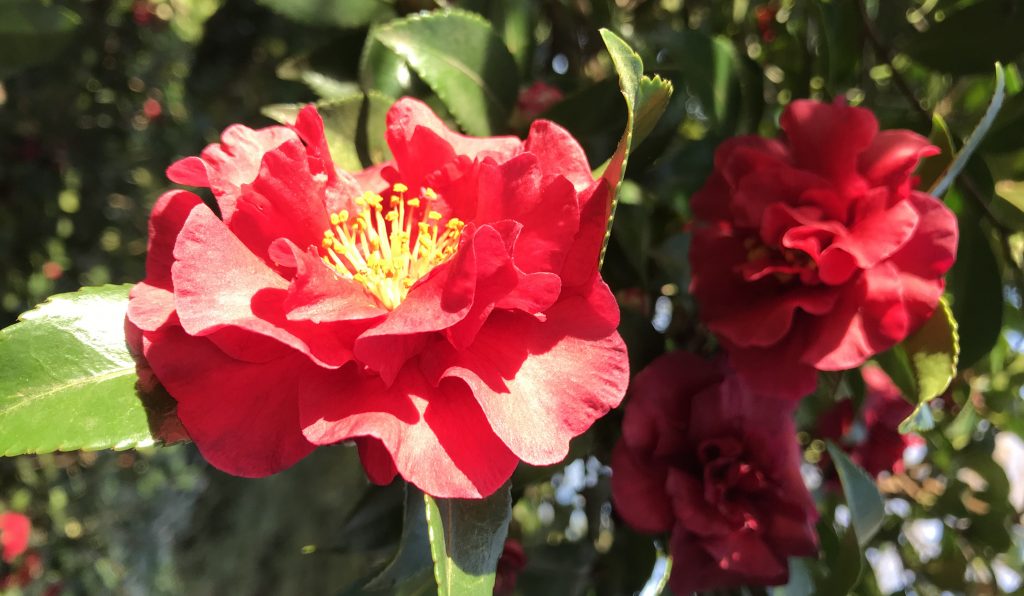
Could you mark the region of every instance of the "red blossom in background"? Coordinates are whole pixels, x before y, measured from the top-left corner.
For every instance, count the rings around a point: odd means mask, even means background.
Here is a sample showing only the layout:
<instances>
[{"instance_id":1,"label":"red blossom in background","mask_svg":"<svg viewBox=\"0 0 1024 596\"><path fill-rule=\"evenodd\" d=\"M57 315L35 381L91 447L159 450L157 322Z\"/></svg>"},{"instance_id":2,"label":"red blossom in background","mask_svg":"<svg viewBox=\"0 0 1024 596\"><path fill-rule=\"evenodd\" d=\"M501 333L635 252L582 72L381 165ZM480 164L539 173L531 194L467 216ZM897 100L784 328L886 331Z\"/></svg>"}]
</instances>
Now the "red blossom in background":
<instances>
[{"instance_id":1,"label":"red blossom in background","mask_svg":"<svg viewBox=\"0 0 1024 596\"><path fill-rule=\"evenodd\" d=\"M943 276L955 260L957 228L955 215L939 200L913 189L912 173L921 159L938 152L925 138L906 130L879 131L874 114L861 108L798 99L788 106L780 119L785 138L736 137L725 142L716 150L714 173L692 200L696 223L690 255L693 277L691 289L701 309L701 317L729 352L732 365L760 394L797 399L814 390L817 371L852 369L904 339L931 315L945 286Z\"/></svg>"},{"instance_id":2,"label":"red blossom in background","mask_svg":"<svg viewBox=\"0 0 1024 596\"><path fill-rule=\"evenodd\" d=\"M9 512L0 514L0 558L6 563L11 563L27 549L31 531L31 522L27 516L17 513Z\"/></svg>"},{"instance_id":3,"label":"red blossom in background","mask_svg":"<svg viewBox=\"0 0 1024 596\"><path fill-rule=\"evenodd\" d=\"M664 355L637 375L631 388L622 428L623 436L613 452L612 497L619 515L636 530L653 533L670 532L670 552L677 562L669 582L676 594L748 585L772 585L786 583L788 575L787 556L812 556L818 551L814 526L818 514L799 472L800 459L791 409L749 391L738 377L721 366L684 351Z\"/></svg>"},{"instance_id":4,"label":"red blossom in background","mask_svg":"<svg viewBox=\"0 0 1024 596\"><path fill-rule=\"evenodd\" d=\"M563 100L564 94L559 88L541 81L536 81L528 87L522 89L518 95L516 105L517 117L525 122L529 122L535 119L552 107Z\"/></svg>"},{"instance_id":5,"label":"red blossom in background","mask_svg":"<svg viewBox=\"0 0 1024 596\"><path fill-rule=\"evenodd\" d=\"M913 412L914 406L904 399L900 390L880 367L866 364L861 370L866 390L858 427L852 400L843 400L819 417L817 434L822 438L832 440L850 454L852 460L874 477L883 471L900 473L904 470L903 455L908 447L923 444L925 439L913 433L901 434L898 429L900 423Z\"/></svg>"},{"instance_id":6,"label":"red blossom in background","mask_svg":"<svg viewBox=\"0 0 1024 596\"><path fill-rule=\"evenodd\" d=\"M519 573L526 567L527 559L522 544L517 540L509 538L505 542L502 553L497 563L493 592L494 596L505 596L514 593Z\"/></svg>"},{"instance_id":7,"label":"red blossom in background","mask_svg":"<svg viewBox=\"0 0 1024 596\"><path fill-rule=\"evenodd\" d=\"M534 122L526 141L513 137L471 138L452 132L420 101L403 98L387 114L387 140L395 160L352 175L336 169L329 154L320 117L312 106L302 111L293 127L227 128L220 143L170 166L167 176L177 183L211 188L219 206L220 218L189 191L173 190L160 197L151 214L147 276L130 294L128 338L178 404L178 416L206 459L222 470L242 476L262 476L287 468L318 446L355 438L369 478L385 484L397 473L433 496L478 497L492 493L508 479L519 461L551 465L566 456L569 440L621 401L629 375L625 347L616 330L619 308L597 271L609 199L608 183L594 180L580 145L563 129L547 121Z\"/></svg>"}]
</instances>

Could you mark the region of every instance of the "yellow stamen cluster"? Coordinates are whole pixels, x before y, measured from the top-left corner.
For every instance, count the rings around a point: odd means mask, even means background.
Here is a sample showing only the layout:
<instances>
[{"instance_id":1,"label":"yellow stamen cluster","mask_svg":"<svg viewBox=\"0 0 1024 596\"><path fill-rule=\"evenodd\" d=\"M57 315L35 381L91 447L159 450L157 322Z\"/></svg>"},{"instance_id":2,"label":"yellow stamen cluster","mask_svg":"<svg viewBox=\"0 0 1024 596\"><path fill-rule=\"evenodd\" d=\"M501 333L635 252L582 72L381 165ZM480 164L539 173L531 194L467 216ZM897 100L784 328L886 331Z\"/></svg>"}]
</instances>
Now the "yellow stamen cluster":
<instances>
[{"instance_id":1,"label":"yellow stamen cluster","mask_svg":"<svg viewBox=\"0 0 1024 596\"><path fill-rule=\"evenodd\" d=\"M369 191L354 200L354 214L345 209L330 215L331 227L326 230L322 241L323 261L340 276L357 281L387 309L392 310L399 305L415 282L455 253L464 224L459 218L451 218L441 226L442 214L429 207L439 196L430 188L423 189L421 197L406 197L408 186L398 183L393 186L385 207L385 197Z\"/></svg>"}]
</instances>

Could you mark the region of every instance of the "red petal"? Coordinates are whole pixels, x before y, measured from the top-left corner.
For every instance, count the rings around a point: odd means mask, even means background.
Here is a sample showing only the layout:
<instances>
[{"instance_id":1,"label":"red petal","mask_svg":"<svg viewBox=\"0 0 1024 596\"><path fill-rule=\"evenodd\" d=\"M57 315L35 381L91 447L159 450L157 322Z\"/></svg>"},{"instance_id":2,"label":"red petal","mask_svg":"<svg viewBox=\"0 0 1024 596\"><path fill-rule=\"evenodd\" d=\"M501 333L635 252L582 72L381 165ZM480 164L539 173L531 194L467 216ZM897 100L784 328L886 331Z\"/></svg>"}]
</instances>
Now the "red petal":
<instances>
[{"instance_id":1,"label":"red petal","mask_svg":"<svg viewBox=\"0 0 1024 596\"><path fill-rule=\"evenodd\" d=\"M393 460L384 443L374 437L366 436L355 439L361 462L369 479L374 483L380 485L391 484L398 472Z\"/></svg>"},{"instance_id":2,"label":"red petal","mask_svg":"<svg viewBox=\"0 0 1024 596\"><path fill-rule=\"evenodd\" d=\"M430 378L458 377L469 385L495 431L516 455L528 463L542 465L556 463L565 457L571 439L588 429L592 423L620 402L628 381L628 365L622 340L614 330L594 333L593 320L602 318L583 298L569 298L561 301L548 311L545 323L521 314L501 311L493 313L468 349L459 353L440 345L423 354L424 366Z\"/></svg>"},{"instance_id":3,"label":"red petal","mask_svg":"<svg viewBox=\"0 0 1024 596\"><path fill-rule=\"evenodd\" d=\"M632 453L625 443L618 443L613 451L611 463L613 471L612 482L612 497L616 512L632 527L641 532L657 533L670 531L675 521L670 501L665 491L665 483L666 469L649 460Z\"/></svg>"},{"instance_id":4,"label":"red petal","mask_svg":"<svg viewBox=\"0 0 1024 596\"><path fill-rule=\"evenodd\" d=\"M611 199L609 183L602 177L594 182L590 187L580 194L580 218L579 231L574 238L563 263L560 275L564 287L573 288L590 285L598 272L598 266L608 222L608 212Z\"/></svg>"},{"instance_id":5,"label":"red petal","mask_svg":"<svg viewBox=\"0 0 1024 596\"><path fill-rule=\"evenodd\" d=\"M580 145L568 131L553 122L545 120L536 120L532 124L524 144L524 150L537 156L544 176L562 175L578 190L582 190L592 184L594 180L585 153Z\"/></svg>"},{"instance_id":6,"label":"red petal","mask_svg":"<svg viewBox=\"0 0 1024 596\"><path fill-rule=\"evenodd\" d=\"M471 137L454 132L443 123L426 104L419 100L406 97L394 102L387 115L387 141L400 171L404 173L419 170L435 171L451 161L453 155L465 156L473 160L489 157L501 163L522 150L522 141L512 136L488 137ZM451 153L437 153L435 144L423 145L415 136L418 129L424 129L433 133L433 137L421 137L425 139L435 137L451 148Z\"/></svg>"},{"instance_id":7,"label":"red petal","mask_svg":"<svg viewBox=\"0 0 1024 596\"><path fill-rule=\"evenodd\" d=\"M358 282L340 277L325 264L312 247L305 253L289 241L283 238L277 240L271 247L272 251L288 252L292 265L296 270L283 305L289 320L303 320L315 323L369 319L385 315L387 311L379 305Z\"/></svg>"},{"instance_id":8,"label":"red petal","mask_svg":"<svg viewBox=\"0 0 1024 596\"><path fill-rule=\"evenodd\" d=\"M449 381L436 388L430 387L413 367L407 367L393 385L387 387L379 377L360 375L351 366L337 371L329 371L303 378L304 396L301 407L304 433L315 444L329 444L355 437L369 436L379 439L390 454L399 473L406 480L433 496L447 498L480 498L491 494L510 478L518 460L494 434L482 412L464 385L456 381Z\"/></svg>"},{"instance_id":9,"label":"red petal","mask_svg":"<svg viewBox=\"0 0 1024 596\"><path fill-rule=\"evenodd\" d=\"M268 261L269 246L279 238L287 238L303 249L311 245L319 245L329 224L329 219L325 204L325 180L317 181L309 170L305 148L298 139L286 143L265 155L257 177L248 185L244 186L237 201L235 214L229 222L230 229L256 255Z\"/></svg>"},{"instance_id":10,"label":"red petal","mask_svg":"<svg viewBox=\"0 0 1024 596\"><path fill-rule=\"evenodd\" d=\"M878 133L870 145L859 157L859 168L865 178L874 185L883 185L895 189L909 183L911 174L923 158L939 154L941 151L926 138L909 130L886 130Z\"/></svg>"},{"instance_id":11,"label":"red petal","mask_svg":"<svg viewBox=\"0 0 1024 596\"><path fill-rule=\"evenodd\" d=\"M350 358L351 354L337 334L337 328L309 323L287 321L283 305L289 284L252 253L208 210L195 209L189 217L178 238L174 253L177 260L172 270L175 290L175 303L182 327L191 335L206 335L226 327L237 327L280 342L310 356L325 366L339 366ZM226 343L222 348L231 349Z\"/></svg>"},{"instance_id":12,"label":"red petal","mask_svg":"<svg viewBox=\"0 0 1024 596\"><path fill-rule=\"evenodd\" d=\"M144 354L161 382L178 403L178 416L205 459L219 469L238 476L253 477L265 476L286 469L311 452L314 447L302 435L298 417L298 392L295 380L314 367L306 357L297 354L257 364L239 361L227 356L206 339L187 336L180 328L172 327L154 336Z\"/></svg>"},{"instance_id":13,"label":"red petal","mask_svg":"<svg viewBox=\"0 0 1024 596\"><path fill-rule=\"evenodd\" d=\"M236 202L242 185L252 182L258 173L263 155L287 141L295 138L295 133L286 127L274 126L258 130L253 130L241 125L232 125L223 132L220 144L211 144L204 149L200 157L189 157L172 164L167 171L168 178L177 183L194 186L209 187L213 192L225 221L230 221L234 214Z\"/></svg>"},{"instance_id":14,"label":"red petal","mask_svg":"<svg viewBox=\"0 0 1024 596\"><path fill-rule=\"evenodd\" d=\"M202 204L201 198L190 192L181 190L172 190L161 195L153 206L148 225L149 234L147 247L146 270L146 281L149 285L169 290L173 289L171 274L171 267L174 261L173 252L178 234L192 210Z\"/></svg>"},{"instance_id":15,"label":"red petal","mask_svg":"<svg viewBox=\"0 0 1024 596\"><path fill-rule=\"evenodd\" d=\"M831 181L844 196L854 196L864 190L865 185L858 172L858 156L870 146L878 131L878 123L875 117L869 110L848 106L843 103L827 104L809 100L796 100L789 104L780 119L780 124L787 136L796 165L814 171Z\"/></svg>"},{"instance_id":16,"label":"red petal","mask_svg":"<svg viewBox=\"0 0 1024 596\"><path fill-rule=\"evenodd\" d=\"M826 277L825 268L835 252L841 251L852 257L857 268L864 269L870 268L892 255L905 245L915 232L919 219L917 212L910 201L901 201L889 209L877 212L853 224L848 234L838 236L822 254L818 264L822 269L821 278L826 283L832 283Z\"/></svg>"},{"instance_id":17,"label":"red petal","mask_svg":"<svg viewBox=\"0 0 1024 596\"><path fill-rule=\"evenodd\" d=\"M729 354L729 362L752 391L757 394L780 399L798 400L813 392L817 385L817 369L800 361L805 344L802 340L803 334L791 333L778 344L766 348L732 346L725 341Z\"/></svg>"}]
</instances>

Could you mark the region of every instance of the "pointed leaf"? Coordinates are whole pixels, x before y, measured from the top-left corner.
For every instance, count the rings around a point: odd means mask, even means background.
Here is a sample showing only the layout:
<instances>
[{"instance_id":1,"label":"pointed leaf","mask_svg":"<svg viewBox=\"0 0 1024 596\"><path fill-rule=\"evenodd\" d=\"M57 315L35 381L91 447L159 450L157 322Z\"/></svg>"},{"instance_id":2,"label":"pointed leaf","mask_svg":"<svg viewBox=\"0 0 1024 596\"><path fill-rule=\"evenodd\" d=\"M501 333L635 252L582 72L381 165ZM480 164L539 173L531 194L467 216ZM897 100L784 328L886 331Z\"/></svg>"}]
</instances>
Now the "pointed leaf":
<instances>
[{"instance_id":1,"label":"pointed leaf","mask_svg":"<svg viewBox=\"0 0 1024 596\"><path fill-rule=\"evenodd\" d=\"M445 104L461 127L469 134L477 136L490 136L506 128L518 89L517 67L513 57L487 21L477 14L459 10L448 10L396 20L373 30L374 38L405 60Z\"/></svg>"},{"instance_id":2,"label":"pointed leaf","mask_svg":"<svg viewBox=\"0 0 1024 596\"><path fill-rule=\"evenodd\" d=\"M925 403L944 393L956 375L960 349L957 324L947 300L943 296L933 314L924 325L905 339L903 345L912 365L918 389L916 397L919 403Z\"/></svg>"},{"instance_id":3,"label":"pointed leaf","mask_svg":"<svg viewBox=\"0 0 1024 596\"><path fill-rule=\"evenodd\" d=\"M152 404L152 409L147 409L136 392L136 366L125 344L124 325L129 285L113 286L107 285L54 296L37 308L22 315L19 322L0 331L0 362L4 363L0 377L0 456L82 449L127 448L153 444L156 440L151 432L150 417L158 424L157 416L173 409L173 403Z\"/></svg>"},{"instance_id":4,"label":"pointed leaf","mask_svg":"<svg viewBox=\"0 0 1024 596\"><path fill-rule=\"evenodd\" d=\"M613 199L608 209L608 225L600 259L602 264L609 240L617 202L618 190L624 175L630 151L650 133L665 110L672 93L672 84L656 76L652 78L643 75L643 63L639 56L620 38L606 28L600 32L619 77L619 87L627 106L627 122L625 130L614 153L600 174L613 190Z\"/></svg>"},{"instance_id":5,"label":"pointed leaf","mask_svg":"<svg viewBox=\"0 0 1024 596\"><path fill-rule=\"evenodd\" d=\"M934 113L932 117L932 127L929 137L929 141L940 149L941 153L923 160L916 173L920 180L918 186L922 189L928 189L929 194L934 194L933 189L944 176L952 163L955 152L951 135L948 126L940 114Z\"/></svg>"},{"instance_id":6,"label":"pointed leaf","mask_svg":"<svg viewBox=\"0 0 1024 596\"><path fill-rule=\"evenodd\" d=\"M852 527L862 548L871 540L880 528L884 517L884 504L875 482L866 472L852 461L842 449L829 441L827 448L839 476L850 513Z\"/></svg>"},{"instance_id":7,"label":"pointed leaf","mask_svg":"<svg viewBox=\"0 0 1024 596\"><path fill-rule=\"evenodd\" d=\"M434 561L434 572L439 596L491 596L494 586L496 566L502 552L511 516L511 499L510 486L505 486L489 497L478 500L450 499L436 499L425 494L426 515L429 532L431 553Z\"/></svg>"},{"instance_id":8,"label":"pointed leaf","mask_svg":"<svg viewBox=\"0 0 1024 596\"><path fill-rule=\"evenodd\" d=\"M386 568L365 586L366 590L382 590L391 589L430 570L432 561L423 492L408 483L405 487L404 520L398 550L395 556Z\"/></svg>"}]
</instances>

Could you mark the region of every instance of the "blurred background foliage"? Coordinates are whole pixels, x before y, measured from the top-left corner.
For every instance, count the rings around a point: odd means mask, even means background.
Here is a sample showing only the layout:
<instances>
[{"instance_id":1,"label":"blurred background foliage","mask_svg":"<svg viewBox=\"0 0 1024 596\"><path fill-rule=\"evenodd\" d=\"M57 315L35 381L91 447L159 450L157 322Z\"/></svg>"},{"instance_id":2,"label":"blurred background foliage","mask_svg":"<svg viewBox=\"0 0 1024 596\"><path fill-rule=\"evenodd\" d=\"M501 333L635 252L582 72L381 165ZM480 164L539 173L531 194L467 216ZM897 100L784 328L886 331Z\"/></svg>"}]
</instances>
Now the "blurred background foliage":
<instances>
[{"instance_id":1,"label":"blurred background foliage","mask_svg":"<svg viewBox=\"0 0 1024 596\"><path fill-rule=\"evenodd\" d=\"M734 134L775 134L780 110L794 98L841 99L873 109L885 128L910 128L955 147L976 126L993 93L992 62L1006 64L1008 96L996 123L958 183L944 197L960 218L962 247L948 287L963 342L960 369L952 388L929 405L935 426L906 457L905 471L878 477L887 504L883 529L864 550L843 540L850 516L821 466L824 449L814 418L838 397L863 398L859 373L827 379L800 412L806 476L822 506L822 557L794 562L792 582L778 593L808 594L824 585L861 594L990 594L1018 592L1024 570L1024 401L1024 319L1021 315L1024 235L1024 3L1017 0L470 0L59 0L0 0L0 327L53 293L143 278L148 209L168 184L162 172L174 159L197 152L229 124L265 125L294 112L292 104L319 100L344 136L331 139L336 158L350 168L385 158L378 127L389 98L416 94L466 130L524 135L530 121L541 114L566 126L581 140L595 168L611 155L625 123L625 107L597 29L608 26L637 49L651 73L673 81L676 91L661 122L631 156L604 271L623 308L622 326L635 372L669 347L708 351L714 343L698 322L687 289L688 197L705 181L717 143ZM189 444L127 452L73 453L0 459L0 509L28 513L34 525L31 547L43 562L32 582L10 591L37 594L355 594L393 555L402 529L402 487L370 487L350 447L324 448L285 473L258 481L228 477L208 467ZM565 465L516 472L511 536L523 545L527 562L515 588L522 594L652 594L665 567L658 543L619 524L609 502L609 455L622 417L615 411L576 441ZM501 95L482 121L466 120L466 109L440 99L429 73L390 49L391 19L454 6L483 15L511 57L489 81ZM430 592L430 576L395 593Z\"/></svg>"}]
</instances>

